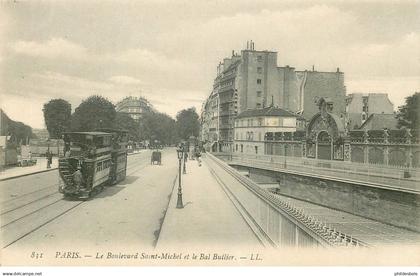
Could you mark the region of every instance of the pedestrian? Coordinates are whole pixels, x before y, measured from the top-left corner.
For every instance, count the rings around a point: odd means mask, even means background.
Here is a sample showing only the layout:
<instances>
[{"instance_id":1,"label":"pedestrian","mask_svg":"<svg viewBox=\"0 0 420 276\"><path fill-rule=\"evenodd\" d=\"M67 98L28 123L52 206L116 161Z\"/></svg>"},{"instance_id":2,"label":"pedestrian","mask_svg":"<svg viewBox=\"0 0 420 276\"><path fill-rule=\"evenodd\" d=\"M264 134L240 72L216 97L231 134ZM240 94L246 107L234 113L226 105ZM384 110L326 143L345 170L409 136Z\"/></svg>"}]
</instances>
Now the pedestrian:
<instances>
[{"instance_id":1,"label":"pedestrian","mask_svg":"<svg viewBox=\"0 0 420 276\"><path fill-rule=\"evenodd\" d=\"M196 158L199 166L201 167L201 153L198 149L196 152Z\"/></svg>"},{"instance_id":2,"label":"pedestrian","mask_svg":"<svg viewBox=\"0 0 420 276\"><path fill-rule=\"evenodd\" d=\"M49 166L49 168L51 168L52 162L52 158L53 156L51 151L48 158Z\"/></svg>"},{"instance_id":3,"label":"pedestrian","mask_svg":"<svg viewBox=\"0 0 420 276\"><path fill-rule=\"evenodd\" d=\"M47 169L51 168L50 159L50 152L48 149L46 153L47 165Z\"/></svg>"}]
</instances>

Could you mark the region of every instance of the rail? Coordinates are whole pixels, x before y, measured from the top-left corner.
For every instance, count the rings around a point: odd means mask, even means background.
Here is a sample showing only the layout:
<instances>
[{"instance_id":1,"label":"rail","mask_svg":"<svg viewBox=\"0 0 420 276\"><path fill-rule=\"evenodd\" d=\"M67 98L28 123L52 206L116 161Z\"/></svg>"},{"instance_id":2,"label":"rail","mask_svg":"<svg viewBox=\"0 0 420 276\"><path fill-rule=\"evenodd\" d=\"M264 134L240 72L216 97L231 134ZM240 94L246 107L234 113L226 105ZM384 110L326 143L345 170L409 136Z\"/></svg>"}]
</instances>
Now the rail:
<instances>
[{"instance_id":1,"label":"rail","mask_svg":"<svg viewBox=\"0 0 420 276\"><path fill-rule=\"evenodd\" d=\"M255 167L261 167L276 171L285 171L297 173L317 175L323 178L337 178L347 182L352 181L358 184L364 184L368 185L414 193L420 193L419 170L414 168L402 168L382 166L377 166L369 164L362 165L358 164L340 161L322 160L317 160L306 158L286 157L282 156L260 155L232 154L234 155L225 155L220 157L228 160L231 164L244 165Z\"/></svg>"},{"instance_id":2,"label":"rail","mask_svg":"<svg viewBox=\"0 0 420 276\"><path fill-rule=\"evenodd\" d=\"M244 176L224 162L208 152L206 155L210 161L214 162L222 171L227 173L237 181L224 181L223 184L230 193L243 209L247 215L251 217L251 221L255 224L256 228L260 230L269 243L275 247L283 245L287 239L283 235L285 231L295 238L293 242L289 241L289 245L314 244L320 245L324 247L339 246L368 246L367 244L344 233L331 228L324 223L308 215L301 209L295 207L287 202L281 200L273 194L260 187L248 178Z\"/></svg>"}]
</instances>

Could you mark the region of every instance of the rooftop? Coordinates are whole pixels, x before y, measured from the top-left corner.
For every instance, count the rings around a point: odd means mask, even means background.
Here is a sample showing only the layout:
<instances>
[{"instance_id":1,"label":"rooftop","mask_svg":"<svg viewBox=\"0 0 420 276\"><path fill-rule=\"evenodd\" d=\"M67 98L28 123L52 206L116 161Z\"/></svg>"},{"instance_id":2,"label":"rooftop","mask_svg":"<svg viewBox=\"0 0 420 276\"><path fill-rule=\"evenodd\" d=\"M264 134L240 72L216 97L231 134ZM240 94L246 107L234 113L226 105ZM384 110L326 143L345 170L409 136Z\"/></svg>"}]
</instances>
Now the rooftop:
<instances>
[{"instance_id":1,"label":"rooftop","mask_svg":"<svg viewBox=\"0 0 420 276\"><path fill-rule=\"evenodd\" d=\"M289 111L273 106L269 106L269 107L258 109L247 110L240 113L236 118L256 117L263 116L271 116L292 117L297 117L297 115Z\"/></svg>"},{"instance_id":2,"label":"rooftop","mask_svg":"<svg viewBox=\"0 0 420 276\"><path fill-rule=\"evenodd\" d=\"M398 120L396 118L394 114L371 114L367 119L360 127L360 129L365 129L370 121L371 125L376 129L385 129L383 128L392 129L396 129Z\"/></svg>"}]
</instances>

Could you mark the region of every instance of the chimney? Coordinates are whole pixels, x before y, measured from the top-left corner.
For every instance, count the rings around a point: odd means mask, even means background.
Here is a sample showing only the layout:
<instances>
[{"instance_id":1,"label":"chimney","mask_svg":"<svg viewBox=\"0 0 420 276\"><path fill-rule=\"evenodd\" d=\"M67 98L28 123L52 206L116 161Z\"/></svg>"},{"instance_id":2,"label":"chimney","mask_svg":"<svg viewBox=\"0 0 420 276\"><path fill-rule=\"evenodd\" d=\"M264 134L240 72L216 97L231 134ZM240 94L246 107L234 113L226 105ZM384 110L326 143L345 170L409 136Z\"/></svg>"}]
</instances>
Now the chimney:
<instances>
[{"instance_id":1,"label":"chimney","mask_svg":"<svg viewBox=\"0 0 420 276\"><path fill-rule=\"evenodd\" d=\"M316 71L314 69L314 64L312 67L312 71Z\"/></svg>"},{"instance_id":2,"label":"chimney","mask_svg":"<svg viewBox=\"0 0 420 276\"><path fill-rule=\"evenodd\" d=\"M232 58L234 55L234 50L232 50Z\"/></svg>"},{"instance_id":3,"label":"chimney","mask_svg":"<svg viewBox=\"0 0 420 276\"><path fill-rule=\"evenodd\" d=\"M337 71L335 72L339 73L340 72L339 67L337 67Z\"/></svg>"},{"instance_id":4,"label":"chimney","mask_svg":"<svg viewBox=\"0 0 420 276\"><path fill-rule=\"evenodd\" d=\"M247 46L246 48L248 51L249 47L249 41L247 41Z\"/></svg>"}]
</instances>

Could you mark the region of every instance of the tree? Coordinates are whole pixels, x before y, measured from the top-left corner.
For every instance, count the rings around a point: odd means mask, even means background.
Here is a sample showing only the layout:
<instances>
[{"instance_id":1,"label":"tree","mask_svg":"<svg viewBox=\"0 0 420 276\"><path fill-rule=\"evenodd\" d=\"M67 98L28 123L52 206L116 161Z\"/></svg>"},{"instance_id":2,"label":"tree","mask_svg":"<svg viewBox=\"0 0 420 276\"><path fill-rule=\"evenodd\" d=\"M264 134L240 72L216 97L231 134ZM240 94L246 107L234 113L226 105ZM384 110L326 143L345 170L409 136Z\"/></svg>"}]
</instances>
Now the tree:
<instances>
[{"instance_id":1,"label":"tree","mask_svg":"<svg viewBox=\"0 0 420 276\"><path fill-rule=\"evenodd\" d=\"M412 95L406 98L406 103L399 107L397 114L398 123L397 127L400 128L405 127L411 129L414 134L418 133L420 126L420 92L417 92Z\"/></svg>"},{"instance_id":2,"label":"tree","mask_svg":"<svg viewBox=\"0 0 420 276\"><path fill-rule=\"evenodd\" d=\"M176 122L178 134L181 139L187 139L191 136L193 136L197 137L199 133L200 125L199 120L199 116L196 111L197 110L193 107L191 108L182 110L177 113L176 118Z\"/></svg>"},{"instance_id":3,"label":"tree","mask_svg":"<svg viewBox=\"0 0 420 276\"><path fill-rule=\"evenodd\" d=\"M116 115L115 123L114 128L119 129L123 129L128 131L128 135L130 140L136 141L140 140L140 125L132 118L127 114L125 113L117 112Z\"/></svg>"},{"instance_id":4,"label":"tree","mask_svg":"<svg viewBox=\"0 0 420 276\"><path fill-rule=\"evenodd\" d=\"M66 101L62 99L53 99L44 105L43 111L44 115L44 119L49 135L49 137L53 139L57 139L57 149L59 155L59 141L58 139L62 139L62 134L70 128L71 116L71 104Z\"/></svg>"},{"instance_id":5,"label":"tree","mask_svg":"<svg viewBox=\"0 0 420 276\"><path fill-rule=\"evenodd\" d=\"M61 139L63 132L69 130L71 117L71 104L66 101L62 99L53 99L44 105L43 111L44 115L44 119L50 138L55 139Z\"/></svg>"},{"instance_id":6,"label":"tree","mask_svg":"<svg viewBox=\"0 0 420 276\"><path fill-rule=\"evenodd\" d=\"M143 113L140 125L141 133L141 139L151 141L152 143L157 140L164 144L173 144L177 141L176 128L175 120L163 113L150 111Z\"/></svg>"},{"instance_id":7,"label":"tree","mask_svg":"<svg viewBox=\"0 0 420 276\"><path fill-rule=\"evenodd\" d=\"M0 109L0 119L2 126L1 131L2 129L2 131L1 135L5 135L10 136L9 142L15 146L19 145L20 144L24 144L26 145L29 139L32 138L37 138L35 137L37 136L32 133L32 128L29 126L21 122L10 119L4 111Z\"/></svg>"},{"instance_id":8,"label":"tree","mask_svg":"<svg viewBox=\"0 0 420 276\"><path fill-rule=\"evenodd\" d=\"M104 97L98 95L94 95L82 101L82 102L75 110L72 116L71 127L73 131L92 131L99 128L113 128L115 123L116 115L116 111L114 105Z\"/></svg>"}]
</instances>

